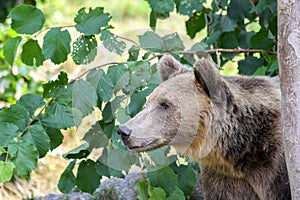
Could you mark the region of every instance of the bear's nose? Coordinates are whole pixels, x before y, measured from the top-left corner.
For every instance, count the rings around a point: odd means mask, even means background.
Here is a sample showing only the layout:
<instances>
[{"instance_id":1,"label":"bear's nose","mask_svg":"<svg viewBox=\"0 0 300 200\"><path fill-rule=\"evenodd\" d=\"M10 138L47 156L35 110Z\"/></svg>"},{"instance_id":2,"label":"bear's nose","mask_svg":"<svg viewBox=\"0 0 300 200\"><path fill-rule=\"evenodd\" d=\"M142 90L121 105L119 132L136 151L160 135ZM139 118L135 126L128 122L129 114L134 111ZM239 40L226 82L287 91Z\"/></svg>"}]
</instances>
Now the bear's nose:
<instances>
[{"instance_id":1,"label":"bear's nose","mask_svg":"<svg viewBox=\"0 0 300 200\"><path fill-rule=\"evenodd\" d=\"M130 135L132 131L125 126L119 126L119 127L117 131L120 136L121 134L121 138L123 139L125 139L129 138Z\"/></svg>"}]
</instances>

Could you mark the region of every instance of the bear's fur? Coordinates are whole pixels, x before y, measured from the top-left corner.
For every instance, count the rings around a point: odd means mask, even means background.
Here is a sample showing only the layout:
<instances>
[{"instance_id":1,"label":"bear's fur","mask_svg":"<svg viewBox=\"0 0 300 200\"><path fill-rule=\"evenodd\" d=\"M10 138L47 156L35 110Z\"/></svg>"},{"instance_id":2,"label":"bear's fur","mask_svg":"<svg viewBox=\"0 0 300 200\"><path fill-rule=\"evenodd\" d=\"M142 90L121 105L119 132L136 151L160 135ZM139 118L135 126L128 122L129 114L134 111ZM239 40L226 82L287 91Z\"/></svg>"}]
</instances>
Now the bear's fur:
<instances>
[{"instance_id":1,"label":"bear's fur","mask_svg":"<svg viewBox=\"0 0 300 200\"><path fill-rule=\"evenodd\" d=\"M194 71L187 69L169 55L165 55L158 65L158 70L164 82L155 89L148 99L145 109L139 113L125 124L120 126L118 131L124 144L132 151L139 152L154 149L164 145L171 145L178 151L192 158L200 164L204 195L206 200L252 200L256 199L269 200L286 200L291 199L288 176L284 154L281 121L280 87L278 78L234 76L226 77L221 76L213 63L207 60L199 60L194 66Z\"/></svg>"}]
</instances>

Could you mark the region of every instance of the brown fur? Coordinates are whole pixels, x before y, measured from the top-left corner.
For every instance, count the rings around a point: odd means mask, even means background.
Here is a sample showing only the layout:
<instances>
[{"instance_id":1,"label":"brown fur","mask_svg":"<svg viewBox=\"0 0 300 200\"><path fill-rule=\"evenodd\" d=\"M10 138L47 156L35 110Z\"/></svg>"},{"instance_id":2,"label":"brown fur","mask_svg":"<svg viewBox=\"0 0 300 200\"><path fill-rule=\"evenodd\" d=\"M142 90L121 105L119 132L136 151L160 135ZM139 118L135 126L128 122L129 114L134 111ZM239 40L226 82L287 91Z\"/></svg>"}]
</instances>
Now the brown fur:
<instances>
[{"instance_id":1,"label":"brown fur","mask_svg":"<svg viewBox=\"0 0 300 200\"><path fill-rule=\"evenodd\" d=\"M160 62L158 69L164 82L151 94L144 111L119 128L123 143L135 152L150 150L165 145L172 145L179 151L198 161L200 165L205 199L220 200L226 199L247 200L257 199L268 200L291 200L288 176L283 149L282 138L280 92L278 79L265 77L222 77L212 62L205 60L198 61L194 67L194 73L181 65L170 56L164 56ZM130 130L125 138L123 130Z\"/></svg>"}]
</instances>

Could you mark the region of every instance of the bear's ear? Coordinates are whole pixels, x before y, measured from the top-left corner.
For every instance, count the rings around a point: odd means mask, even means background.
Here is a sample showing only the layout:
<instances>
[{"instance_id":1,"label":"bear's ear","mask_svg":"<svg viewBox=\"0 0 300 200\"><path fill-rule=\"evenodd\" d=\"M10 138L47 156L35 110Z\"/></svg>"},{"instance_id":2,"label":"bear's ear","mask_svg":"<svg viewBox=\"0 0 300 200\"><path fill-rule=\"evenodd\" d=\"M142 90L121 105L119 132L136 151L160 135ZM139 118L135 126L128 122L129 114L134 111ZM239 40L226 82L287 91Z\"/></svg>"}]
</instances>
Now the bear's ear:
<instances>
[{"instance_id":1,"label":"bear's ear","mask_svg":"<svg viewBox=\"0 0 300 200\"><path fill-rule=\"evenodd\" d=\"M221 102L225 100L226 98L226 88L225 81L219 73L219 72L216 66L212 61L206 60L203 59L196 62L194 66L194 73L196 81L202 86L204 90L210 98L216 102Z\"/></svg>"},{"instance_id":2,"label":"bear's ear","mask_svg":"<svg viewBox=\"0 0 300 200\"><path fill-rule=\"evenodd\" d=\"M158 71L162 80L164 81L169 79L170 77L176 73L183 73L189 71L189 69L180 64L177 60L170 55L164 55L160 60L157 66Z\"/></svg>"}]
</instances>

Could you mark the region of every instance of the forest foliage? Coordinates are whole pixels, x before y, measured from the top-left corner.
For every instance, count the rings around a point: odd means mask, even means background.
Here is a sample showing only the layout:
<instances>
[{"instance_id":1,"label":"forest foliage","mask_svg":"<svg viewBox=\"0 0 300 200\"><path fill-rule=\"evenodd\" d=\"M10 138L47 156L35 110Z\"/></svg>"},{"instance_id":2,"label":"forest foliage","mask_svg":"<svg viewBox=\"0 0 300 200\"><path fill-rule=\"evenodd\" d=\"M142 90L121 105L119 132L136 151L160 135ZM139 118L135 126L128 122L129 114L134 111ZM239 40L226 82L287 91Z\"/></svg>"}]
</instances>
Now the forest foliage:
<instances>
[{"instance_id":1,"label":"forest foliage","mask_svg":"<svg viewBox=\"0 0 300 200\"><path fill-rule=\"evenodd\" d=\"M116 130L118 125L125 122L136 114L143 108L147 97L161 82L156 69L157 60L165 53L171 54L182 63L191 67L197 58L210 55L221 68L229 61L235 61L238 57L238 73L244 75L266 75L273 76L279 74L276 54L277 46L277 2L273 0L220 0L216 1L202 0L147 0L150 8L149 25L153 29L138 36L137 41L114 34L110 23L112 16L103 7L87 8L80 8L74 18L74 24L51 27L45 26L47 18L41 9L35 6L35 1L27 1L23 4L16 5L10 0L5 6L1 6L1 22L7 25L6 32L0 33L0 72L0 101L7 102L11 105L0 110L0 182L10 181L13 176L29 178L31 171L37 167L38 160L59 146L63 140L62 130L80 126L82 120L97 108L101 111L101 119L84 134L83 138L86 142L64 155L70 162L61 176L58 187L61 192L68 193L76 188L82 191L93 193L100 183L101 177L123 177L134 164L147 172L147 181L139 182L139 199L181 199L192 194L196 183L195 175L199 169L196 165L176 162L178 155L170 155L170 147L165 147L143 154L135 154L128 151L121 143ZM84 65L92 62L98 54L102 53L98 47L101 43L109 51L126 59L121 62L114 62L92 67L73 80L69 80L67 72L61 71L56 80L35 83L29 73L30 69L39 67L46 61L56 65L61 65L70 57L76 65ZM185 23L187 36L194 39L200 31L205 31L207 36L202 40L195 43L189 50L176 32L160 36L155 30L158 20L169 18L172 12L189 17ZM14 99L20 82L25 83L22 87L24 94L18 99ZM90 159L89 154L96 149L101 149L101 155L96 159ZM68 29L73 27L80 37L75 38ZM40 34L45 34L41 40L37 39ZM12 70L17 65L17 73ZM77 167L77 173L72 172Z\"/></svg>"}]
</instances>

